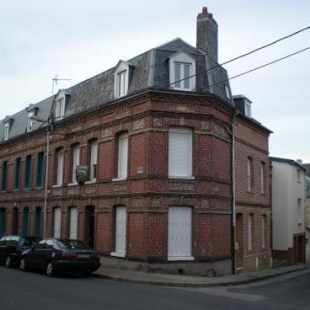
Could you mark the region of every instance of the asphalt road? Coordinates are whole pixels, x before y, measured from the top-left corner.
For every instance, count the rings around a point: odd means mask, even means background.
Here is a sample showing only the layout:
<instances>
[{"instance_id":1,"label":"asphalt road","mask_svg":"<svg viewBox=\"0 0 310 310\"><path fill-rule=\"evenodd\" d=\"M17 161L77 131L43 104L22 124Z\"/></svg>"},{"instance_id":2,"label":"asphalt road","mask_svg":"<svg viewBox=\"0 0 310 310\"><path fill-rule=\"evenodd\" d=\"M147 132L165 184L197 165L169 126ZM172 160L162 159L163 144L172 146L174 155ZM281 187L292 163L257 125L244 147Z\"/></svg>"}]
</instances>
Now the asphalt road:
<instances>
[{"instance_id":1,"label":"asphalt road","mask_svg":"<svg viewBox=\"0 0 310 310\"><path fill-rule=\"evenodd\" d=\"M147 310L175 310L200 310L204 309L217 310L241 310L245 309L292 310L310 309L310 272L305 272L259 283L254 285L246 285L238 287L222 288L190 289L181 289L117 282L95 278L84 278L77 276L63 276L55 278L48 278L43 273L27 272L22 272L17 269L7 269L1 265L0 270L0 310L30 309L35 310L83 310L111 309L124 310Z\"/></svg>"}]
</instances>

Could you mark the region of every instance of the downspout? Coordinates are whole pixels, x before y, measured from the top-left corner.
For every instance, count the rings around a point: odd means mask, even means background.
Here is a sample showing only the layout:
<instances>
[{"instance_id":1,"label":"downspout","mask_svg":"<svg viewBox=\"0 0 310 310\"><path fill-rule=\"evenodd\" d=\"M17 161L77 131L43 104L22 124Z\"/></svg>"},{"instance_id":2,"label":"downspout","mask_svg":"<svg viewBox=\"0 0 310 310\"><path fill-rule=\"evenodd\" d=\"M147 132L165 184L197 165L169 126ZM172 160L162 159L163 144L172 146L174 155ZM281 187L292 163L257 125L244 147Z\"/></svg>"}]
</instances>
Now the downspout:
<instances>
[{"instance_id":1,"label":"downspout","mask_svg":"<svg viewBox=\"0 0 310 310\"><path fill-rule=\"evenodd\" d=\"M235 171L235 126L236 116L239 112L235 109L234 109L232 117L232 124L231 137L232 141L231 154L231 161L232 169L231 167L232 179L232 206L231 227L231 241L232 261L232 274L236 274L235 253L235 237L236 215L236 192Z\"/></svg>"}]
</instances>

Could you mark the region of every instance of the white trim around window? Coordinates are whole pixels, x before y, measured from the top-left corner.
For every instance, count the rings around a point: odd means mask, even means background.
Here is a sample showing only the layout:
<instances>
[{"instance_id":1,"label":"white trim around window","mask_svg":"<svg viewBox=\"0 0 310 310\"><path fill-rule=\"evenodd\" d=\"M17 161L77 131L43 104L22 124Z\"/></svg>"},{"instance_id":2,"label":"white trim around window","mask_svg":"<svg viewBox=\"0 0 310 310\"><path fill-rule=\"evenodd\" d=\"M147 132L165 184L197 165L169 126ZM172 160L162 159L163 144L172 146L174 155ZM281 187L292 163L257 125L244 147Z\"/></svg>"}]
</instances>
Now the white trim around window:
<instances>
[{"instance_id":1,"label":"white trim around window","mask_svg":"<svg viewBox=\"0 0 310 310\"><path fill-rule=\"evenodd\" d=\"M170 80L171 88L179 90L184 90L191 91L196 89L196 62L194 58L184 52L175 54L170 57L169 66L170 76Z\"/></svg>"},{"instance_id":2,"label":"white trim around window","mask_svg":"<svg viewBox=\"0 0 310 310\"><path fill-rule=\"evenodd\" d=\"M171 127L169 130L169 140L168 163L168 170L169 178L193 178L192 173L192 138L193 134L192 129L188 128L178 127Z\"/></svg>"}]
</instances>

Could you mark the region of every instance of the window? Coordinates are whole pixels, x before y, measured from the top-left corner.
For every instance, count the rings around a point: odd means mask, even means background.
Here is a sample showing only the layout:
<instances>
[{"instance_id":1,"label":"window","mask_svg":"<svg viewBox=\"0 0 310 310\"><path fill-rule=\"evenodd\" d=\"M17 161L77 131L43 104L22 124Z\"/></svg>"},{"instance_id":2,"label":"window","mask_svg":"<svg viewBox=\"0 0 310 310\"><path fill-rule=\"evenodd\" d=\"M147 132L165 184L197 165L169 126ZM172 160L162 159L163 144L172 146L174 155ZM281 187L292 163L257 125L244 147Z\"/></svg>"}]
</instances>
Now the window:
<instances>
[{"instance_id":1,"label":"window","mask_svg":"<svg viewBox=\"0 0 310 310\"><path fill-rule=\"evenodd\" d=\"M75 183L77 182L76 177L76 169L79 164L80 164L80 146L77 144L76 144L71 147L72 157L72 182Z\"/></svg>"},{"instance_id":2,"label":"window","mask_svg":"<svg viewBox=\"0 0 310 310\"><path fill-rule=\"evenodd\" d=\"M251 102L247 101L245 103L245 114L247 117L251 117Z\"/></svg>"},{"instance_id":3,"label":"window","mask_svg":"<svg viewBox=\"0 0 310 310\"><path fill-rule=\"evenodd\" d=\"M62 149L58 149L58 151L56 153L56 168L57 166L56 175L56 184L57 186L61 186L63 183L63 175L64 157L64 150Z\"/></svg>"},{"instance_id":4,"label":"window","mask_svg":"<svg viewBox=\"0 0 310 310\"><path fill-rule=\"evenodd\" d=\"M9 123L6 123L4 126L4 140L8 140L9 136L9 126L10 128Z\"/></svg>"},{"instance_id":5,"label":"window","mask_svg":"<svg viewBox=\"0 0 310 310\"><path fill-rule=\"evenodd\" d=\"M60 238L61 236L61 209L58 207L54 209L54 238Z\"/></svg>"},{"instance_id":6,"label":"window","mask_svg":"<svg viewBox=\"0 0 310 310\"><path fill-rule=\"evenodd\" d=\"M15 162L15 166L14 183L14 189L19 189L20 185L20 172L21 158L17 158Z\"/></svg>"},{"instance_id":7,"label":"window","mask_svg":"<svg viewBox=\"0 0 310 310\"><path fill-rule=\"evenodd\" d=\"M298 224L302 224L302 217L303 219L302 212L302 208L301 199L298 199L297 202L297 222Z\"/></svg>"},{"instance_id":8,"label":"window","mask_svg":"<svg viewBox=\"0 0 310 310\"><path fill-rule=\"evenodd\" d=\"M63 90L59 90L59 91L55 98L54 112L55 114L55 121L58 121L64 118L66 106L69 94L66 90L62 89Z\"/></svg>"},{"instance_id":9,"label":"window","mask_svg":"<svg viewBox=\"0 0 310 310\"><path fill-rule=\"evenodd\" d=\"M249 214L248 219L248 249L249 251L253 249L252 246L254 234L254 216L253 214Z\"/></svg>"},{"instance_id":10,"label":"window","mask_svg":"<svg viewBox=\"0 0 310 310\"><path fill-rule=\"evenodd\" d=\"M64 102L64 98L61 98L57 100L55 106L55 115L56 121L59 120L61 120L64 116L65 106Z\"/></svg>"},{"instance_id":11,"label":"window","mask_svg":"<svg viewBox=\"0 0 310 310\"><path fill-rule=\"evenodd\" d=\"M36 176L36 187L42 187L43 185L44 167L44 152L39 152L37 156Z\"/></svg>"},{"instance_id":12,"label":"window","mask_svg":"<svg viewBox=\"0 0 310 310\"><path fill-rule=\"evenodd\" d=\"M264 194L266 190L266 164L263 162L261 162L260 169L260 190L261 194Z\"/></svg>"},{"instance_id":13,"label":"window","mask_svg":"<svg viewBox=\"0 0 310 310\"><path fill-rule=\"evenodd\" d=\"M230 99L231 99L230 91L228 86L227 85L223 86L225 87L225 93L227 98Z\"/></svg>"},{"instance_id":14,"label":"window","mask_svg":"<svg viewBox=\"0 0 310 310\"><path fill-rule=\"evenodd\" d=\"M196 87L196 78L195 76L196 72L196 68L195 59L187 54L183 53L178 53L173 55L170 59L170 78L171 88L181 90L194 90Z\"/></svg>"},{"instance_id":15,"label":"window","mask_svg":"<svg viewBox=\"0 0 310 310\"><path fill-rule=\"evenodd\" d=\"M32 112L28 112L27 130L27 132L31 132L33 129L34 122L33 117L35 116L35 112L33 110Z\"/></svg>"},{"instance_id":16,"label":"window","mask_svg":"<svg viewBox=\"0 0 310 310\"><path fill-rule=\"evenodd\" d=\"M31 174L32 160L31 155L27 155L25 161L25 166L24 183L24 188L30 188L31 186Z\"/></svg>"},{"instance_id":17,"label":"window","mask_svg":"<svg viewBox=\"0 0 310 310\"><path fill-rule=\"evenodd\" d=\"M91 140L89 143L89 154L90 160L89 158L90 174L90 181L95 180L96 180L97 174L97 150L98 146L97 144L97 140Z\"/></svg>"},{"instance_id":18,"label":"window","mask_svg":"<svg viewBox=\"0 0 310 310\"><path fill-rule=\"evenodd\" d=\"M8 165L7 161L4 161L2 165L2 173L1 186L1 190L4 191L6 190L7 186L7 171Z\"/></svg>"},{"instance_id":19,"label":"window","mask_svg":"<svg viewBox=\"0 0 310 310\"><path fill-rule=\"evenodd\" d=\"M115 97L118 98L125 96L128 92L129 78L129 73L130 67L128 63L124 61L120 61L118 65L116 67L114 79L115 89Z\"/></svg>"},{"instance_id":20,"label":"window","mask_svg":"<svg viewBox=\"0 0 310 310\"><path fill-rule=\"evenodd\" d=\"M297 169L296 172L297 176L297 180L299 183L301 179L300 175L301 173L300 174L300 169Z\"/></svg>"},{"instance_id":21,"label":"window","mask_svg":"<svg viewBox=\"0 0 310 310\"><path fill-rule=\"evenodd\" d=\"M249 157L247 159L247 191L251 191L253 188L253 158Z\"/></svg>"},{"instance_id":22,"label":"window","mask_svg":"<svg viewBox=\"0 0 310 310\"><path fill-rule=\"evenodd\" d=\"M264 248L266 247L267 233L267 216L265 215L262 216L261 229L261 235L262 241L261 245L263 249Z\"/></svg>"},{"instance_id":23,"label":"window","mask_svg":"<svg viewBox=\"0 0 310 310\"><path fill-rule=\"evenodd\" d=\"M76 207L71 207L70 210L70 233L69 235L70 239L77 239L77 235L78 219L78 212Z\"/></svg>"},{"instance_id":24,"label":"window","mask_svg":"<svg viewBox=\"0 0 310 310\"><path fill-rule=\"evenodd\" d=\"M169 177L192 177L192 130L188 128L173 127L169 129L169 150L168 159L169 173Z\"/></svg>"},{"instance_id":25,"label":"window","mask_svg":"<svg viewBox=\"0 0 310 310\"><path fill-rule=\"evenodd\" d=\"M168 216L168 260L193 260L192 253L192 208L188 207L178 206L169 207Z\"/></svg>"},{"instance_id":26,"label":"window","mask_svg":"<svg viewBox=\"0 0 310 310\"><path fill-rule=\"evenodd\" d=\"M128 133L126 132L118 135L118 152L117 171L117 178L120 179L126 179L128 174L127 169L128 171Z\"/></svg>"}]
</instances>

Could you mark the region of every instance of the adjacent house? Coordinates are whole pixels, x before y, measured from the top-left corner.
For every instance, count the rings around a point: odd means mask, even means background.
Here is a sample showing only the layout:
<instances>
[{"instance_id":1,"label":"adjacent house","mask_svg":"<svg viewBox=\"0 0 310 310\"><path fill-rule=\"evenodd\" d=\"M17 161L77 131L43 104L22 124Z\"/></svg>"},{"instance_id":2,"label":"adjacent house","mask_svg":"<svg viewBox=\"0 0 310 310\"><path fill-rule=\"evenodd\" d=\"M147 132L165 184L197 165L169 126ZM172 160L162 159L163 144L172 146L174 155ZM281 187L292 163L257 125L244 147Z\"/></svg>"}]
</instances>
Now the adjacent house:
<instances>
[{"instance_id":1,"label":"adjacent house","mask_svg":"<svg viewBox=\"0 0 310 310\"><path fill-rule=\"evenodd\" d=\"M306 177L305 175L306 181L306 261L309 262L310 260L310 241L309 243L310 237L310 164L303 164L303 165L306 169Z\"/></svg>"},{"instance_id":2,"label":"adjacent house","mask_svg":"<svg viewBox=\"0 0 310 310\"><path fill-rule=\"evenodd\" d=\"M305 197L305 168L302 164L301 160L296 161L282 158L270 157L270 162L272 166L272 237L273 259L281 262L283 261L289 264L305 263L305 249L306 237L305 233L306 225L305 208L306 204Z\"/></svg>"},{"instance_id":3,"label":"adjacent house","mask_svg":"<svg viewBox=\"0 0 310 310\"><path fill-rule=\"evenodd\" d=\"M233 98L226 71L218 63L217 23L205 7L197 19L197 40L196 48L178 38L128 60L121 60L112 68L68 89L61 89L53 96L35 104L29 104L25 110L7 117L0 122L0 233L78 238L95 248L109 261L123 267L184 274L213 275L231 274L237 270L251 270L268 267L270 260L270 221L268 147L269 131L249 115L248 99L243 96Z\"/></svg>"}]
</instances>

